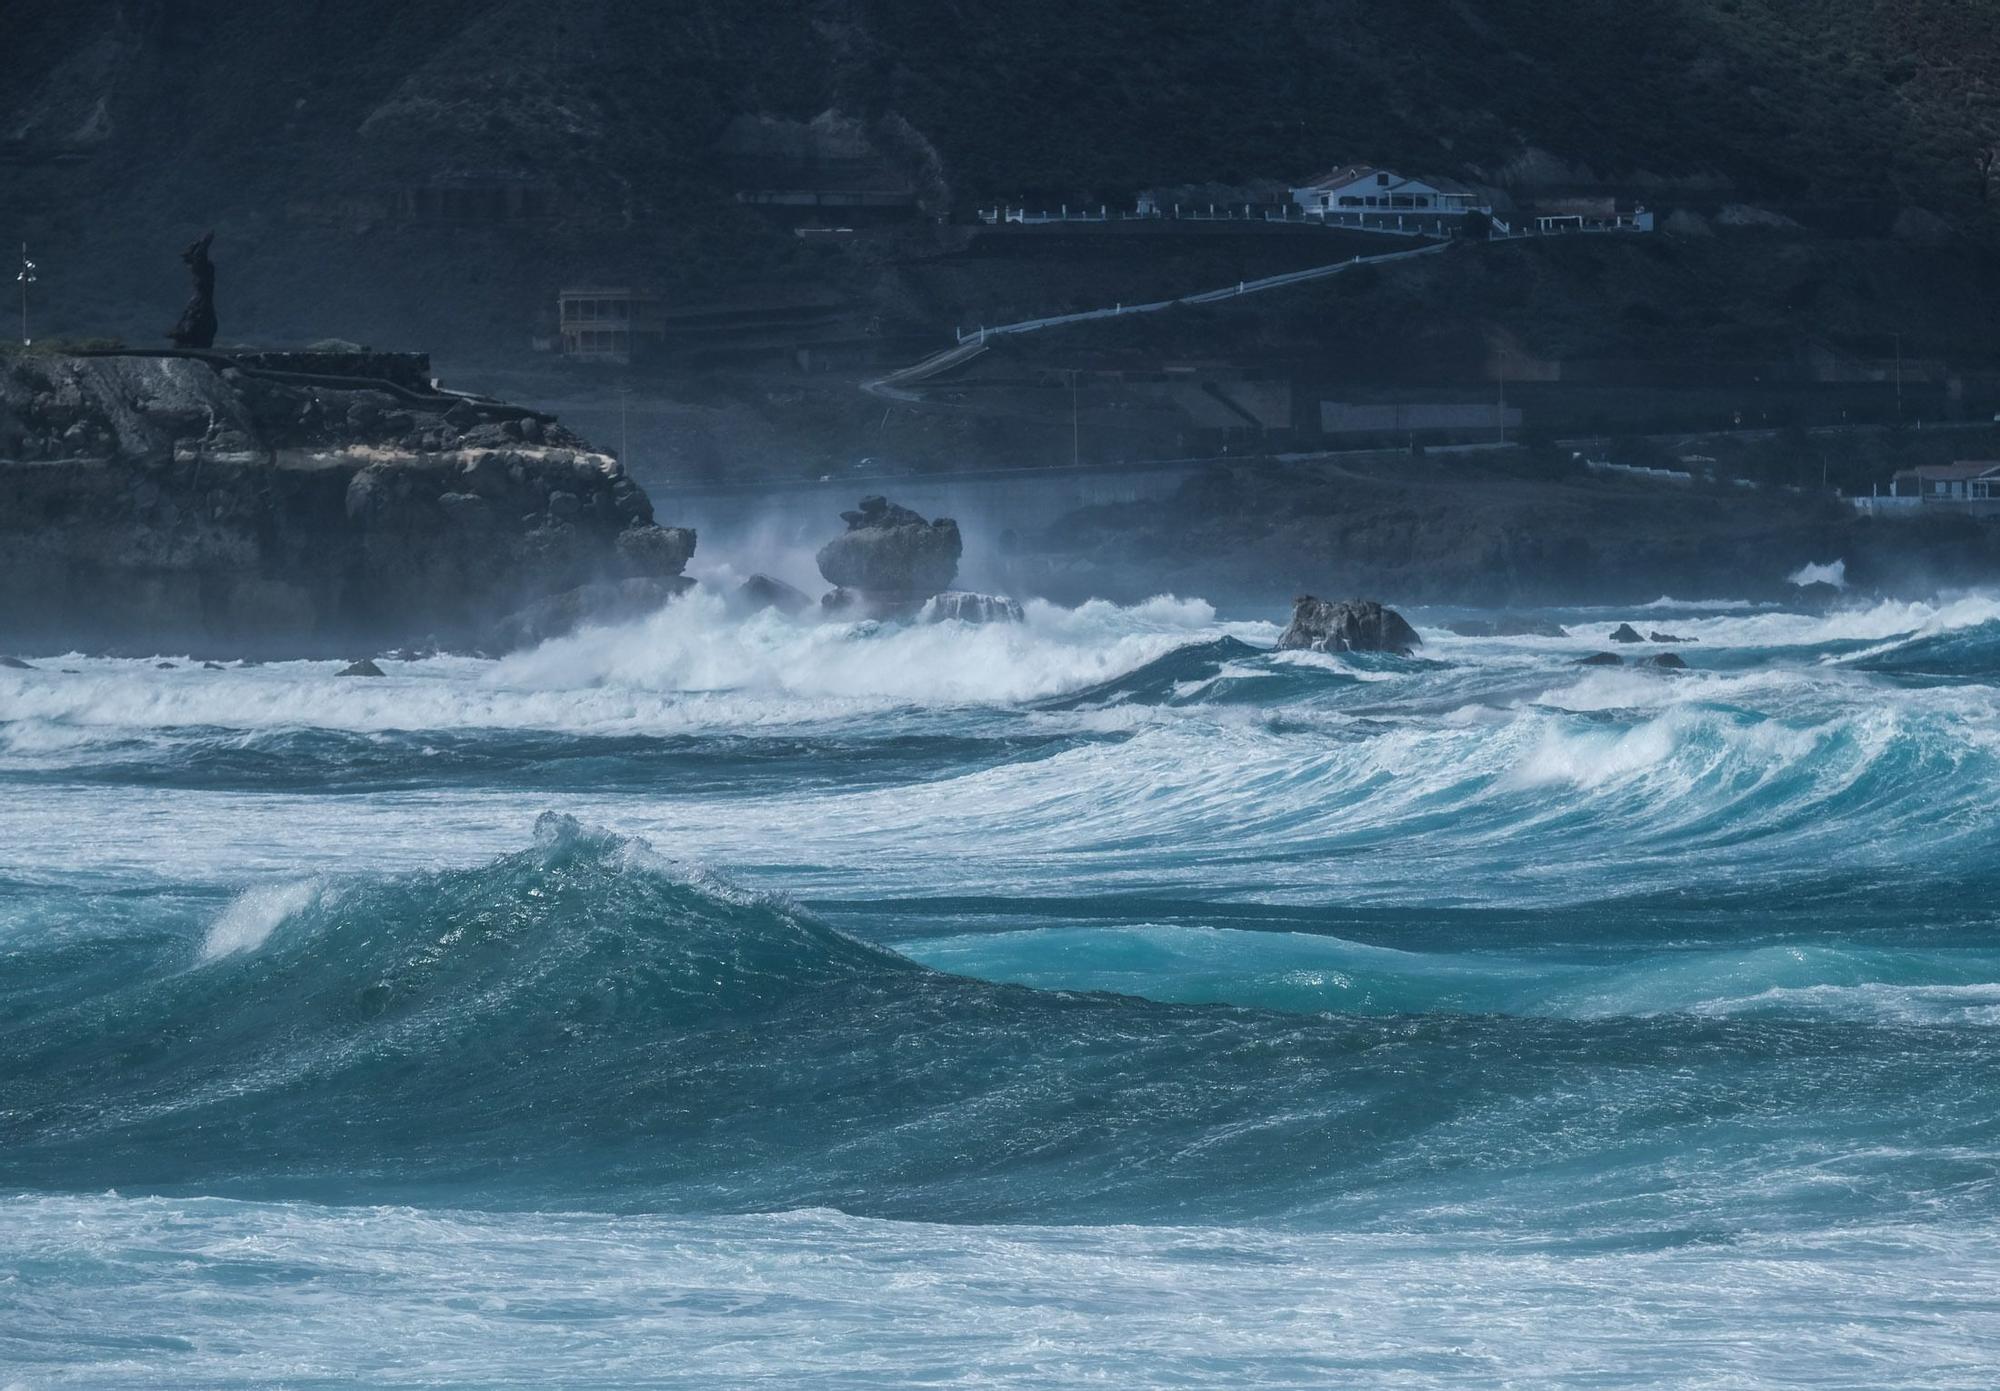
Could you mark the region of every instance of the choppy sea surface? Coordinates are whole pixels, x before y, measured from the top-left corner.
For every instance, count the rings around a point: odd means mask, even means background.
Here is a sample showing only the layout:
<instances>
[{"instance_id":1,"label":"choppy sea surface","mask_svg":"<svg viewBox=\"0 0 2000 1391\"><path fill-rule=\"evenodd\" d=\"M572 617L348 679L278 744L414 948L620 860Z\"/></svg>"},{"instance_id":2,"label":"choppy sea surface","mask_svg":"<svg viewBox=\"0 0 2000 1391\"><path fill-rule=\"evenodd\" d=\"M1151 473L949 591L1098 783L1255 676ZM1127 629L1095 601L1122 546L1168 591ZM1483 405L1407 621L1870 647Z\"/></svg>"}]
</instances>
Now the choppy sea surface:
<instances>
[{"instance_id":1,"label":"choppy sea surface","mask_svg":"<svg viewBox=\"0 0 2000 1391\"><path fill-rule=\"evenodd\" d=\"M703 598L508 659L389 662L387 679L337 678L337 662L224 667L41 654L0 682L0 1387L701 1386L1992 1387L2000 1369L2000 600L1978 594L1803 614L1725 601L1555 612L1570 637L1461 638L1421 610L1419 657L1275 654L1273 624L1224 620L1198 599L1030 610L1021 626L895 628L731 619ZM1623 621L1684 636L1688 671L1574 666Z\"/></svg>"}]
</instances>

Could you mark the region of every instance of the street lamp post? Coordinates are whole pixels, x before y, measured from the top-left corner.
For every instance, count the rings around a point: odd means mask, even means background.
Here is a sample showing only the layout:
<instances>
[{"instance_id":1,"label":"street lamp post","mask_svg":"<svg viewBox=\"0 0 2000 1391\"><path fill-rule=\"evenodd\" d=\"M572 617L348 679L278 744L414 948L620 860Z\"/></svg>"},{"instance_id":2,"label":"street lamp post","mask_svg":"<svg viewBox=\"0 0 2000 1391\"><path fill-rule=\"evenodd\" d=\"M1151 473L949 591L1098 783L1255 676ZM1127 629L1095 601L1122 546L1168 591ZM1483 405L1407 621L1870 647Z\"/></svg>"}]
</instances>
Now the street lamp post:
<instances>
[{"instance_id":1,"label":"street lamp post","mask_svg":"<svg viewBox=\"0 0 2000 1391\"><path fill-rule=\"evenodd\" d=\"M20 268L16 278L20 288L21 338L23 346L29 346L31 342L28 325L28 287L37 281L36 264L29 259L27 243L22 242Z\"/></svg>"}]
</instances>

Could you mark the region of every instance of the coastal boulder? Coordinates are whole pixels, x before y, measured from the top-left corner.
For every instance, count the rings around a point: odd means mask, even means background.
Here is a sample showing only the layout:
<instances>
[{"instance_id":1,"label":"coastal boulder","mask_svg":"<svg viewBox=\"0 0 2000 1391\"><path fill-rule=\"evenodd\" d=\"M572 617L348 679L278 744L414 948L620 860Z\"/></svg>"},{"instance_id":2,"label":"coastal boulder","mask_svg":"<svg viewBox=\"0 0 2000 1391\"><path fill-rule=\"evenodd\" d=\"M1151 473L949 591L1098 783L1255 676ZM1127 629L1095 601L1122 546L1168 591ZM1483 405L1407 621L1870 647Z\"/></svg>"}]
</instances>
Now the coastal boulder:
<instances>
[{"instance_id":1,"label":"coastal boulder","mask_svg":"<svg viewBox=\"0 0 2000 1391\"><path fill-rule=\"evenodd\" d=\"M1608 635L1610 641L1625 643L1637 643L1645 640L1629 623L1622 623Z\"/></svg>"},{"instance_id":2,"label":"coastal boulder","mask_svg":"<svg viewBox=\"0 0 2000 1391\"><path fill-rule=\"evenodd\" d=\"M1408 656L1421 644L1421 638L1400 614L1373 600L1331 601L1303 595L1296 599L1291 621L1278 640L1278 650L1387 652Z\"/></svg>"},{"instance_id":3,"label":"coastal boulder","mask_svg":"<svg viewBox=\"0 0 2000 1391\"><path fill-rule=\"evenodd\" d=\"M874 611L911 610L933 595L948 589L956 575L963 544L956 521L944 517L931 521L880 496L864 497L857 510L841 513L848 529L821 548L815 557L822 576L839 591L850 591L854 597L845 605Z\"/></svg>"}]
</instances>

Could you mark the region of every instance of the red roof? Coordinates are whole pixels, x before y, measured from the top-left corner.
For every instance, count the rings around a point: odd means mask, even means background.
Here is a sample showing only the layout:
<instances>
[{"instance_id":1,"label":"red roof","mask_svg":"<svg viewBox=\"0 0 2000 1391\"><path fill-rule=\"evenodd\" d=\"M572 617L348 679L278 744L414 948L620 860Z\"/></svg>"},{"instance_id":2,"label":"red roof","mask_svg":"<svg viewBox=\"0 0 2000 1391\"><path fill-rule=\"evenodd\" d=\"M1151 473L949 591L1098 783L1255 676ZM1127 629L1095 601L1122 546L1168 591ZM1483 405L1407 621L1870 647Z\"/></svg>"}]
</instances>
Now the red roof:
<instances>
[{"instance_id":1,"label":"red roof","mask_svg":"<svg viewBox=\"0 0 2000 1391\"><path fill-rule=\"evenodd\" d=\"M2000 474L2000 461L1958 461L1950 464L1927 464L1897 471L1896 478L1914 478L1924 481L1959 481Z\"/></svg>"}]
</instances>

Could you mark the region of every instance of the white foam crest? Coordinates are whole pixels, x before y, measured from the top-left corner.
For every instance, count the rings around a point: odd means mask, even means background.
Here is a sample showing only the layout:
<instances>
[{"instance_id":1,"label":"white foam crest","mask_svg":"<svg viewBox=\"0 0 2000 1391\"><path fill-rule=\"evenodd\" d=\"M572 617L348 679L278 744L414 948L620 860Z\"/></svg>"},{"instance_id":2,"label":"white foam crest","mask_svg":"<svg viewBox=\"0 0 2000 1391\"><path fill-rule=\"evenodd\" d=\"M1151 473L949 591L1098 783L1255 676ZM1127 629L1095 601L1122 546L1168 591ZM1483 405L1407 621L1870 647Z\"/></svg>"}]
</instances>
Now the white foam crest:
<instances>
[{"instance_id":1,"label":"white foam crest","mask_svg":"<svg viewBox=\"0 0 2000 1391\"><path fill-rule=\"evenodd\" d=\"M1677 623L1675 631L1699 638L1703 643L1736 647L1779 647L1874 641L1922 635L1975 626L2000 620L2000 596L1975 592L1942 600L1912 601L1887 600L1819 615L1766 611L1740 617L1697 618Z\"/></svg>"},{"instance_id":2,"label":"white foam crest","mask_svg":"<svg viewBox=\"0 0 2000 1391\"><path fill-rule=\"evenodd\" d=\"M1674 754L1679 742L1679 732L1660 719L1618 733L1592 732L1579 735L1550 729L1502 782L1503 787L1518 789L1563 784L1589 789L1663 764Z\"/></svg>"},{"instance_id":3,"label":"white foam crest","mask_svg":"<svg viewBox=\"0 0 2000 1391\"><path fill-rule=\"evenodd\" d=\"M809 722L908 706L998 704L1032 699L1110 680L1188 643L1228 634L1269 643L1276 631L1269 623L1220 624L1208 603L1164 596L1127 608L1096 600L1072 609L1030 600L1022 624L799 623L769 611L739 622L729 617L720 596L691 596L633 624L585 630L494 664L459 657L387 665L387 678L336 678L341 663L295 662L222 670L155 670L151 661L84 660L77 673L0 670L0 752L43 758L64 748L65 730L214 728L233 730L325 729L352 732L504 728L583 733L657 733Z\"/></svg>"},{"instance_id":4,"label":"white foam crest","mask_svg":"<svg viewBox=\"0 0 2000 1391\"><path fill-rule=\"evenodd\" d=\"M1698 600L1682 600L1666 594L1639 606L1642 610L1653 611L1709 610L1716 611L1750 611L1770 606L1759 601L1743 599L1725 598Z\"/></svg>"},{"instance_id":5,"label":"white foam crest","mask_svg":"<svg viewBox=\"0 0 2000 1391\"><path fill-rule=\"evenodd\" d=\"M604 682L639 690L748 692L888 705L946 705L1020 702L1109 680L1185 644L1223 632L1207 602L1162 596L1129 608L1093 600L1071 610L1034 599L1025 606L1025 622L971 625L955 622L900 625L796 622L768 610L742 623L730 621L719 598L697 593L632 624L583 630L502 662L493 679L514 686L572 688Z\"/></svg>"},{"instance_id":6,"label":"white foam crest","mask_svg":"<svg viewBox=\"0 0 2000 1391\"><path fill-rule=\"evenodd\" d=\"M1836 559L1828 563L1806 563L1787 576L1787 582L1800 587L1816 584L1825 584L1844 589L1846 584L1844 559Z\"/></svg>"},{"instance_id":7,"label":"white foam crest","mask_svg":"<svg viewBox=\"0 0 2000 1391\"><path fill-rule=\"evenodd\" d=\"M1369 1225L1361 1202L1342 1227L931 1223L869 1219L821 1209L715 1217L234 1202L211 1198L27 1195L0 1204L0 1235L22 1275L0 1287L11 1333L40 1355L34 1385L626 1385L645 1380L721 1386L952 1384L973 1391L1160 1385L1252 1391L1285 1387L1735 1388L1814 1385L1988 1388L1994 1356L1990 1292L2000 1273L1990 1220L1941 1212L1837 1222L1733 1221L1728 1241L1669 1241L1617 1203L1562 1197L1538 1168L1543 1207L1504 1187L1465 1207L1435 1197L1409 1221ZM1694 1220L1723 1198L1755 1201L1769 1172L1746 1165L1697 1190L1677 1172Z\"/></svg>"},{"instance_id":8,"label":"white foam crest","mask_svg":"<svg viewBox=\"0 0 2000 1391\"><path fill-rule=\"evenodd\" d=\"M316 879L259 886L240 894L209 929L200 951L200 959L206 963L235 953L258 950L281 923L319 902L324 886Z\"/></svg>"},{"instance_id":9,"label":"white foam crest","mask_svg":"<svg viewBox=\"0 0 2000 1391\"><path fill-rule=\"evenodd\" d=\"M1669 674L1659 670L1624 667L1585 667L1572 681L1547 689L1534 698L1537 704L1580 713L1661 708L1687 704L1740 703L1792 697L1819 690L1823 684L1809 672L1790 667L1741 672L1709 672L1696 669Z\"/></svg>"}]
</instances>

